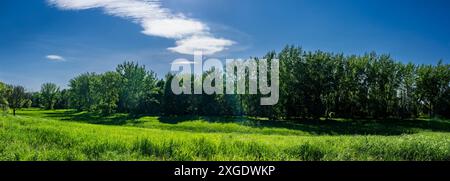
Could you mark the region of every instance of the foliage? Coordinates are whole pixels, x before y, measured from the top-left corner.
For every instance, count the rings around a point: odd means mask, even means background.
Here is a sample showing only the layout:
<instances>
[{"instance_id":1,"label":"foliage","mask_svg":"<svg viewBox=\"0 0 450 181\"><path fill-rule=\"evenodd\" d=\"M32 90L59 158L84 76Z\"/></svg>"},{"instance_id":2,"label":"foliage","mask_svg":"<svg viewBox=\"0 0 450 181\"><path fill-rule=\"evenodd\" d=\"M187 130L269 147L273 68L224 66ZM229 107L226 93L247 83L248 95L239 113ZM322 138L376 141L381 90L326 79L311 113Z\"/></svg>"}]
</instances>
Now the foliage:
<instances>
[{"instance_id":1,"label":"foliage","mask_svg":"<svg viewBox=\"0 0 450 181\"><path fill-rule=\"evenodd\" d=\"M16 115L16 110L22 107L26 101L26 95L24 87L20 86L10 86L10 92L8 96L7 97L7 102L9 103L9 107L13 110L13 115Z\"/></svg>"},{"instance_id":2,"label":"foliage","mask_svg":"<svg viewBox=\"0 0 450 181\"><path fill-rule=\"evenodd\" d=\"M9 106L8 100L7 99L10 91L9 87L5 84L1 82L0 83L0 109L4 112L6 112L8 110Z\"/></svg>"},{"instance_id":3,"label":"foliage","mask_svg":"<svg viewBox=\"0 0 450 181\"><path fill-rule=\"evenodd\" d=\"M97 109L106 114L110 114L114 112L117 108L117 103L119 100L120 77L118 73L114 72L106 72L98 77L97 81L95 82L94 91L93 90Z\"/></svg>"},{"instance_id":4,"label":"foliage","mask_svg":"<svg viewBox=\"0 0 450 181\"><path fill-rule=\"evenodd\" d=\"M450 65L440 62L436 65L416 65L411 63L405 64L394 60L388 55L378 55L374 53L370 53L359 56L355 55L347 56L319 51L305 51L298 47L287 46L278 53L273 51L266 54L263 58L269 61L280 60L279 103L273 106L260 106L260 99L269 95L262 95L260 91L255 94L203 94L175 95L171 89L171 84L174 74L168 73L163 80L159 80L154 72L135 62L125 62L117 66L116 70L99 74L93 73L84 73L70 80L69 89L60 91L55 84L48 83L43 85L41 93L34 93L30 96L32 107L43 107L48 109L59 108L73 108L81 111L100 112L104 114L125 113L155 115L244 116L262 117L279 120L298 120L340 117L345 118L402 119L417 118L422 116L450 118ZM194 75L186 75L191 78L191 88L196 86L195 82L203 81L214 70L207 70L202 76ZM9 89L0 87L0 92L8 95ZM0 105L5 105L7 95L0 99ZM224 77L234 73L220 72ZM262 58L253 58L259 65ZM245 76L250 73L246 69ZM249 87L248 83L244 86Z\"/></svg>"},{"instance_id":5,"label":"foliage","mask_svg":"<svg viewBox=\"0 0 450 181\"><path fill-rule=\"evenodd\" d=\"M60 95L60 91L58 86L56 84L52 83L44 83L41 88L41 92L40 92L43 104L44 104L45 109L54 109L54 107L58 100Z\"/></svg>"}]
</instances>

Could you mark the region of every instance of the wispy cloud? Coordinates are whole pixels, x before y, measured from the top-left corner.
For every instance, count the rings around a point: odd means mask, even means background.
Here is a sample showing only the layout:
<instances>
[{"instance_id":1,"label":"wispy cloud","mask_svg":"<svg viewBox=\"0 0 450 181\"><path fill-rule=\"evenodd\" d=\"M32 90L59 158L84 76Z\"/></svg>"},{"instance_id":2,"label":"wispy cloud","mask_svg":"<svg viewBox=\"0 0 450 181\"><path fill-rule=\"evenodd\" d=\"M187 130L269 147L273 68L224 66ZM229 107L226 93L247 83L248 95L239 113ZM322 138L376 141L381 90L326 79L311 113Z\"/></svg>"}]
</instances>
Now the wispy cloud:
<instances>
[{"instance_id":1,"label":"wispy cloud","mask_svg":"<svg viewBox=\"0 0 450 181\"><path fill-rule=\"evenodd\" d=\"M46 58L53 61L65 61L65 58L61 56L57 55L47 55Z\"/></svg>"},{"instance_id":2,"label":"wispy cloud","mask_svg":"<svg viewBox=\"0 0 450 181\"><path fill-rule=\"evenodd\" d=\"M233 45L233 42L226 39L220 38L216 38L208 36L193 36L182 39L176 41L176 47L169 48L169 50L185 54L193 54L191 53L197 50L202 50L204 55L209 55L222 51L225 47Z\"/></svg>"},{"instance_id":3,"label":"wispy cloud","mask_svg":"<svg viewBox=\"0 0 450 181\"><path fill-rule=\"evenodd\" d=\"M70 10L82 10L94 8L101 8L107 14L123 18L129 19L142 26L143 30L142 33L151 36L155 36L167 38L176 40L176 46L167 49L171 51L183 54L192 54L196 51L203 51L203 54L210 55L224 50L236 42L226 39L217 37L212 34L209 27L201 21L189 18L182 14L174 14L169 9L161 7L161 2L158 0L48 0L49 3L61 9Z\"/></svg>"}]
</instances>

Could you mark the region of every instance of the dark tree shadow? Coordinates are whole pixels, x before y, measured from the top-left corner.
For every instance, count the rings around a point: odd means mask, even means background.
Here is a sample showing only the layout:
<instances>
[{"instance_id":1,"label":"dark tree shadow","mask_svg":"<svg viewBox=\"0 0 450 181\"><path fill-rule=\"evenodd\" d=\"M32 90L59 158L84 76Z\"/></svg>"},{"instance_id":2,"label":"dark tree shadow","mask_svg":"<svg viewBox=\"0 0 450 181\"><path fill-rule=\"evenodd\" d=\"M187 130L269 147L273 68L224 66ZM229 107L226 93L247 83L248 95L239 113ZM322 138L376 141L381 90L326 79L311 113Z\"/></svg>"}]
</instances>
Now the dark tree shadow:
<instances>
[{"instance_id":1,"label":"dark tree shadow","mask_svg":"<svg viewBox=\"0 0 450 181\"><path fill-rule=\"evenodd\" d=\"M72 110L67 110L69 111L59 112L54 112L44 113L46 117L51 118L55 118L64 121L68 121L83 122L93 124L114 125L122 125L134 120L138 118L138 116L134 116L127 114L122 114L104 115L99 113L83 112L79 112Z\"/></svg>"},{"instance_id":2,"label":"dark tree shadow","mask_svg":"<svg viewBox=\"0 0 450 181\"><path fill-rule=\"evenodd\" d=\"M163 123L173 124L177 124L181 122L197 120L202 120L213 123L218 122L222 123L227 122L232 122L255 128L284 128L292 130L299 130L316 135L390 135L413 134L426 130L442 132L450 132L450 121L440 120L366 120L362 119L354 120L306 120L286 121L262 120L254 118L240 117L214 117L192 116L168 116L164 117L160 117L159 121Z\"/></svg>"}]
</instances>

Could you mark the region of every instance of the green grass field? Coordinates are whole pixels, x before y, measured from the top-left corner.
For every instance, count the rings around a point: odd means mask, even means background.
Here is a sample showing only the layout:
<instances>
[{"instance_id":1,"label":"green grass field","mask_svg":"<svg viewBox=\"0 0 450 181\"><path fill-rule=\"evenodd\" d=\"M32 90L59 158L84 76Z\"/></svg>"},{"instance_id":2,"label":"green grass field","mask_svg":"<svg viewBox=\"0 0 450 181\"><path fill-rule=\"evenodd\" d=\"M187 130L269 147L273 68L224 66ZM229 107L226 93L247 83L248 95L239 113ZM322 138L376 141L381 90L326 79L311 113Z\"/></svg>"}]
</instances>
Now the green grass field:
<instances>
[{"instance_id":1,"label":"green grass field","mask_svg":"<svg viewBox=\"0 0 450 181\"><path fill-rule=\"evenodd\" d=\"M0 115L0 160L228 160L242 160L246 161L259 160L415 160L450 160L450 120L406 120L402 121L394 120L377 121L367 120L335 120L305 121L301 123L296 123L237 117L151 117L147 116L139 117L131 117L126 114L117 114L107 117L85 112L78 113L71 110L61 110L47 111L35 109L18 110L18 116L6 115Z\"/></svg>"}]
</instances>

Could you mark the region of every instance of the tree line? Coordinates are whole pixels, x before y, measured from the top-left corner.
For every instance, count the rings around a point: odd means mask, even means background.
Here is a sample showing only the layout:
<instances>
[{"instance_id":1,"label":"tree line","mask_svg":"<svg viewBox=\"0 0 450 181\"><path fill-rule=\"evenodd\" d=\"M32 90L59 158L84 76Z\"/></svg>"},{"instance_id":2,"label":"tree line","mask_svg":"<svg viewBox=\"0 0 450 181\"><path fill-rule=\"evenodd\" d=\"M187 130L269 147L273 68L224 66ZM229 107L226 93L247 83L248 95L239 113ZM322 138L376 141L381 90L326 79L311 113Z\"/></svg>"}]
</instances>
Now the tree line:
<instances>
[{"instance_id":1,"label":"tree line","mask_svg":"<svg viewBox=\"0 0 450 181\"><path fill-rule=\"evenodd\" d=\"M175 74L169 73L161 80L154 72L135 62L125 62L117 66L116 70L99 74L95 73L84 73L70 80L68 88L62 90L56 85L52 83L44 83L39 92L26 92L22 86L14 86L0 83L0 106L3 110L12 109L14 113L16 109L23 107L38 107L46 109L64 109L69 108L81 111L97 112L105 115L119 112L135 114L164 115L250 116L293 120L341 117L346 118L369 118L380 119L393 118L398 119L415 118L420 116L441 117L450 117L450 65L440 62L435 65L418 65L411 63L402 63L394 60L388 55L379 55L372 53L359 56L355 55L348 56L320 51L305 51L298 47L292 46L286 46L280 53L268 52L263 58L269 60L278 59L280 64L279 97L279 103L273 106L260 106L260 98L267 95L255 94L205 94L173 95L170 85ZM205 72L203 78L210 72Z\"/></svg>"}]
</instances>

